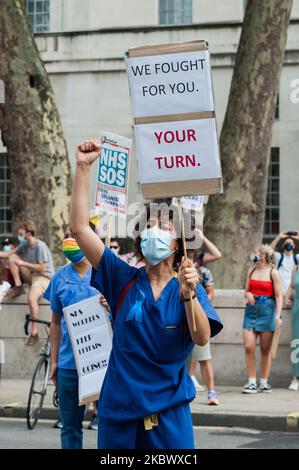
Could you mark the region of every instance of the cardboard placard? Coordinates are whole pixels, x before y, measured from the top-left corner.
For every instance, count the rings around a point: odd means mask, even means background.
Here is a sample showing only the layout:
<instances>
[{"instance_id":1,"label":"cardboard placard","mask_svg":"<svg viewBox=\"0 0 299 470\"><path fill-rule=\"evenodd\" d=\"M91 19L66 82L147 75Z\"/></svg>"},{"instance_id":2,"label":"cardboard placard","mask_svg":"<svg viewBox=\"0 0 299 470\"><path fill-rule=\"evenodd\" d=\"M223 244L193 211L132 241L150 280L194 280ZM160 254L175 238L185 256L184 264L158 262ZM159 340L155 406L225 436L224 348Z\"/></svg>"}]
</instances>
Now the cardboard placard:
<instances>
[{"instance_id":1,"label":"cardboard placard","mask_svg":"<svg viewBox=\"0 0 299 470\"><path fill-rule=\"evenodd\" d=\"M222 192L222 177L216 124L209 52L205 41L193 41L185 43L161 45L130 49L128 53L127 65L135 129L141 187L145 198L163 198L175 196L207 195Z\"/></svg>"},{"instance_id":2,"label":"cardboard placard","mask_svg":"<svg viewBox=\"0 0 299 470\"><path fill-rule=\"evenodd\" d=\"M128 189L129 171L132 140L108 132L102 131L100 134L100 139L102 143L102 151L99 160L96 190L95 205L103 213L117 214L125 217L126 213L128 196Z\"/></svg>"},{"instance_id":3,"label":"cardboard placard","mask_svg":"<svg viewBox=\"0 0 299 470\"><path fill-rule=\"evenodd\" d=\"M195 120L168 122L149 124L136 125L135 130L137 149L140 161L140 182L143 188L143 193L147 198L149 185L174 182L190 181L194 182L190 190L184 189L183 195L206 194L201 181L221 179L221 170L218 153L218 145L215 118ZM177 191L172 190L172 196L180 196L182 190L179 186Z\"/></svg>"},{"instance_id":4,"label":"cardboard placard","mask_svg":"<svg viewBox=\"0 0 299 470\"><path fill-rule=\"evenodd\" d=\"M100 294L72 305L64 308L63 311L72 345L76 365L79 378L79 404L81 405L98 400L100 391L108 365L110 354L112 347L112 331L109 319L106 310L99 304Z\"/></svg>"}]
</instances>

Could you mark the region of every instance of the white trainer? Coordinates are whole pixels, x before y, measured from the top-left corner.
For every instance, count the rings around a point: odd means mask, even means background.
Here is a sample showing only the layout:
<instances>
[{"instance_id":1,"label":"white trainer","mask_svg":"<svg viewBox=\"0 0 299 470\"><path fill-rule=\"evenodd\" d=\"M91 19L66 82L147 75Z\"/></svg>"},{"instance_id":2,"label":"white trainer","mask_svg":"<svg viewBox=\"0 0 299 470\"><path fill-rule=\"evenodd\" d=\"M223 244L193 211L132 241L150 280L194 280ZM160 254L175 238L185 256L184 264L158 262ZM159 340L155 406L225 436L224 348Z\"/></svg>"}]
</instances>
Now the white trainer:
<instances>
[{"instance_id":1,"label":"white trainer","mask_svg":"<svg viewBox=\"0 0 299 470\"><path fill-rule=\"evenodd\" d=\"M293 379L289 387L288 388L289 390L294 391L299 391L299 384L298 380L294 379Z\"/></svg>"},{"instance_id":2,"label":"white trainer","mask_svg":"<svg viewBox=\"0 0 299 470\"><path fill-rule=\"evenodd\" d=\"M204 387L202 385L201 386L197 380L197 378L193 375L192 374L191 378L195 387L196 391L204 391Z\"/></svg>"}]
</instances>

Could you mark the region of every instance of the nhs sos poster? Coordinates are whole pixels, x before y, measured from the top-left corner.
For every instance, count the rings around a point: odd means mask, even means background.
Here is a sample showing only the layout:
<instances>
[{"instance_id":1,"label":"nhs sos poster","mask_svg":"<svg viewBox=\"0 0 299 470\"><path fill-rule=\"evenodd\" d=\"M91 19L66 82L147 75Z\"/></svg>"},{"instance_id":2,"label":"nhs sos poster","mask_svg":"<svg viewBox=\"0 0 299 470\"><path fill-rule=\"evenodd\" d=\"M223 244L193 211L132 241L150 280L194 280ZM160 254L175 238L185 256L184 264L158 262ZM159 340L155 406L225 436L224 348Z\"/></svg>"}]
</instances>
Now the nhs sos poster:
<instances>
[{"instance_id":1,"label":"nhs sos poster","mask_svg":"<svg viewBox=\"0 0 299 470\"><path fill-rule=\"evenodd\" d=\"M118 214L124 216L126 215L128 192L128 186L131 152L132 142L131 140L121 136L102 131L100 134L100 139L102 143L102 149L99 161L97 177L95 206L99 207L101 212L107 213Z\"/></svg>"}]
</instances>

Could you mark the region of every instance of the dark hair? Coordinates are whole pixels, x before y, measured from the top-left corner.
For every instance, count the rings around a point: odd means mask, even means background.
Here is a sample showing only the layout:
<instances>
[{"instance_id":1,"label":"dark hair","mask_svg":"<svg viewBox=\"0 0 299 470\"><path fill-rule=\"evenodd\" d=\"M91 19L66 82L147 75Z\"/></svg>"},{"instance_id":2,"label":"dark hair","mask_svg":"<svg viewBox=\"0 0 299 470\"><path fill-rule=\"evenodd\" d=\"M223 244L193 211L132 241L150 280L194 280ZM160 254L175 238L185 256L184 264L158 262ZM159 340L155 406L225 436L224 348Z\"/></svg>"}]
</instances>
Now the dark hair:
<instances>
[{"instance_id":1,"label":"dark hair","mask_svg":"<svg viewBox=\"0 0 299 470\"><path fill-rule=\"evenodd\" d=\"M2 243L2 247L3 246L14 244L13 240L9 238L5 238Z\"/></svg>"},{"instance_id":2,"label":"dark hair","mask_svg":"<svg viewBox=\"0 0 299 470\"><path fill-rule=\"evenodd\" d=\"M141 260L144 259L141 249L141 239L140 234L146 227L150 219L151 214L151 210L150 206L147 206L146 211L146 219L145 217L137 223L135 227L135 231L139 233L134 242L134 253L137 258ZM175 256L173 264L173 269L177 270L182 258L184 255L183 243L180 232L177 238L178 245L178 249ZM170 219L168 220L174 222L174 211L175 210L171 209L167 212L160 208L157 212L157 217L159 221L164 214ZM188 250L187 253L188 256Z\"/></svg>"}]
</instances>

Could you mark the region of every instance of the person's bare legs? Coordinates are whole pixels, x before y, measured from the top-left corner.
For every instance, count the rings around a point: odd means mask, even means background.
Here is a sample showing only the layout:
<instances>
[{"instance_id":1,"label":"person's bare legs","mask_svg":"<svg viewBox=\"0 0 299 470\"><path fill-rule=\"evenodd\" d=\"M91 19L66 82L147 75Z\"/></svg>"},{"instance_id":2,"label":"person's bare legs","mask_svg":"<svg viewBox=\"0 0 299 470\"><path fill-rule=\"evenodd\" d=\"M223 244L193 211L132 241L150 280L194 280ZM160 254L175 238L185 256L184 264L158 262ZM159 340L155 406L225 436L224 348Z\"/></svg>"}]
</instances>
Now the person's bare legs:
<instances>
[{"instance_id":1,"label":"person's bare legs","mask_svg":"<svg viewBox=\"0 0 299 470\"><path fill-rule=\"evenodd\" d=\"M18 287L22 286L21 273L21 271L22 267L20 267L16 264L12 262L10 264L10 270L13 277L15 286ZM17 260L21 260L21 259L17 254L13 253L13 254L9 256L10 261Z\"/></svg>"},{"instance_id":2,"label":"person's bare legs","mask_svg":"<svg viewBox=\"0 0 299 470\"><path fill-rule=\"evenodd\" d=\"M17 288L21 288L23 282L30 284L32 280L32 276L31 271L27 268L23 266L19 266L13 262L11 261L16 260L21 260L21 259L17 254L13 253L9 258L11 262L10 265L10 270L14 280L15 287Z\"/></svg>"},{"instance_id":3,"label":"person's bare legs","mask_svg":"<svg viewBox=\"0 0 299 470\"><path fill-rule=\"evenodd\" d=\"M261 379L265 379L268 380L270 373L272 361L271 351L271 347L274 333L270 331L265 331L260 333L260 339L261 361Z\"/></svg>"},{"instance_id":4,"label":"person's bare legs","mask_svg":"<svg viewBox=\"0 0 299 470\"><path fill-rule=\"evenodd\" d=\"M257 336L257 332L244 329L243 330L243 339L245 351L245 360L246 364L247 376L248 378L252 378L256 377L256 361L255 356Z\"/></svg>"},{"instance_id":5,"label":"person's bare legs","mask_svg":"<svg viewBox=\"0 0 299 470\"><path fill-rule=\"evenodd\" d=\"M37 286L31 286L29 291L28 298L28 303L31 317L34 319L39 319L40 310L39 305L39 301L43 294L43 292L41 288ZM33 336L37 334L38 332L38 326L36 323L32 323L31 335Z\"/></svg>"},{"instance_id":6,"label":"person's bare legs","mask_svg":"<svg viewBox=\"0 0 299 470\"><path fill-rule=\"evenodd\" d=\"M201 373L204 381L207 387L208 391L214 390L214 377L213 368L211 360L207 360L203 361L200 361Z\"/></svg>"},{"instance_id":7,"label":"person's bare legs","mask_svg":"<svg viewBox=\"0 0 299 470\"><path fill-rule=\"evenodd\" d=\"M197 360L191 360L189 371L189 375L191 376L195 376L198 362Z\"/></svg>"}]
</instances>

